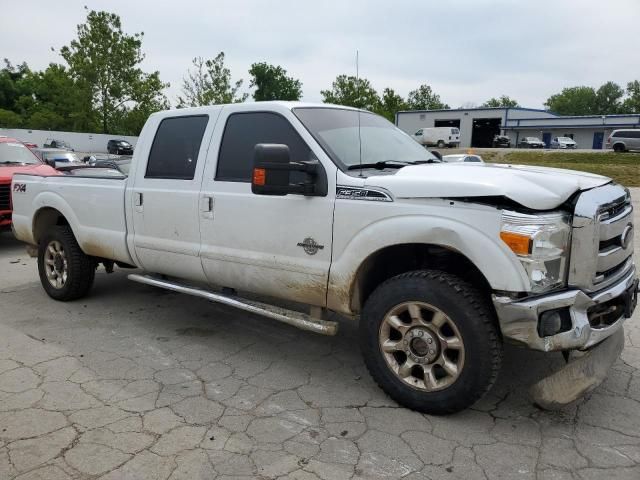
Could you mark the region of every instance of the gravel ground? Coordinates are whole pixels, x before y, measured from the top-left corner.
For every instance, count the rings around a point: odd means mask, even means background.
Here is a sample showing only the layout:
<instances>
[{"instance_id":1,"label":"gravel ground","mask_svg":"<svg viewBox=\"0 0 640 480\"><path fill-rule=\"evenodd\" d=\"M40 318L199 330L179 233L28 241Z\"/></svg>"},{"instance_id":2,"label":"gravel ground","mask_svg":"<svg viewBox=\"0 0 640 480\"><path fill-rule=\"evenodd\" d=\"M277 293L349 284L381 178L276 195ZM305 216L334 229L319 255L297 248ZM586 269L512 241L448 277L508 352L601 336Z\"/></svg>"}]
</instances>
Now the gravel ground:
<instances>
[{"instance_id":1,"label":"gravel ground","mask_svg":"<svg viewBox=\"0 0 640 480\"><path fill-rule=\"evenodd\" d=\"M128 282L123 272L99 273L91 297L72 303L56 303L47 297L39 284L35 262L9 234L0 235L0 478L63 480L71 478L137 479L289 478L293 479L390 478L473 479L477 478L568 479L640 479L640 308L626 326L627 346L606 382L589 397L558 413L543 412L529 403L525 387L563 364L560 354L547 355L506 346L504 368L493 391L471 409L450 417L425 416L399 407L372 383L356 347L356 325L345 320L337 337L322 337L201 300Z\"/></svg>"}]
</instances>

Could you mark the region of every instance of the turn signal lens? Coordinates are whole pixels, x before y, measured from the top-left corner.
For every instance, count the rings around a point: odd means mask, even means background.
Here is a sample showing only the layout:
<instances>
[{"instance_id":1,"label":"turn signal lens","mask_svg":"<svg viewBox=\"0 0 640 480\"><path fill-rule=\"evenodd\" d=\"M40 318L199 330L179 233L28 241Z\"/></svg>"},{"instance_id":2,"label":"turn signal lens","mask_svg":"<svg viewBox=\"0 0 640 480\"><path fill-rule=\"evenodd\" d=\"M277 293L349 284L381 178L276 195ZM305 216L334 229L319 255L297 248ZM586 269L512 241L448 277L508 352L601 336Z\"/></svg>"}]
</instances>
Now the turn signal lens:
<instances>
[{"instance_id":1,"label":"turn signal lens","mask_svg":"<svg viewBox=\"0 0 640 480\"><path fill-rule=\"evenodd\" d=\"M529 236L511 232L503 231L499 233L501 238L507 245L512 251L518 255L528 255L531 251L531 244L532 240Z\"/></svg>"},{"instance_id":2,"label":"turn signal lens","mask_svg":"<svg viewBox=\"0 0 640 480\"><path fill-rule=\"evenodd\" d=\"M254 168L253 172L253 176L252 183L259 186L264 186L266 182L266 173L265 169L261 168Z\"/></svg>"}]
</instances>

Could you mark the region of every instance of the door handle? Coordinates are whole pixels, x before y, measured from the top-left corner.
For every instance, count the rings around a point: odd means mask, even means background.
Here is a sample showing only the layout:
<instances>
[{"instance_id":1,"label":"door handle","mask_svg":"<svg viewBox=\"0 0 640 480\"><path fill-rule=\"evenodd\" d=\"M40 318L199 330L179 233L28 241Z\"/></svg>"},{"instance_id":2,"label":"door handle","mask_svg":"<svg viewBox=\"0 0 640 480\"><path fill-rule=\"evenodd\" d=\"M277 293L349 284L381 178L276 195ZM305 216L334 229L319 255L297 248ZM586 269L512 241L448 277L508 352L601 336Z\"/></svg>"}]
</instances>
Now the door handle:
<instances>
[{"instance_id":1,"label":"door handle","mask_svg":"<svg viewBox=\"0 0 640 480\"><path fill-rule=\"evenodd\" d=\"M135 192L134 195L134 202L135 206L141 207L143 204L143 193L139 192Z\"/></svg>"},{"instance_id":2,"label":"door handle","mask_svg":"<svg viewBox=\"0 0 640 480\"><path fill-rule=\"evenodd\" d=\"M211 196L204 195L206 196L201 197L200 202L200 209L203 218L207 218L212 219L213 217L214 198Z\"/></svg>"}]
</instances>

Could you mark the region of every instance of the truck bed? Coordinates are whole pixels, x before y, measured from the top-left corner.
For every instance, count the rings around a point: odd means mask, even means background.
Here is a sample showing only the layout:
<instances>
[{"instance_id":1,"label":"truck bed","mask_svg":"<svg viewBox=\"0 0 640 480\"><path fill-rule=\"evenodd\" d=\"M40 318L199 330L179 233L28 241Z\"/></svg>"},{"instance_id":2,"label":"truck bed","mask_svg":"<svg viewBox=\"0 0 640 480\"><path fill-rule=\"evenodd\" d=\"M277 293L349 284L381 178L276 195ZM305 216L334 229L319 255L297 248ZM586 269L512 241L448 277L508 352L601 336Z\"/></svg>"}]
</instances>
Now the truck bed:
<instances>
[{"instance_id":1,"label":"truck bed","mask_svg":"<svg viewBox=\"0 0 640 480\"><path fill-rule=\"evenodd\" d=\"M125 214L125 194L127 182L127 177L112 175L113 171L98 169L71 171L59 176L41 176L22 174L14 174L12 191L13 209L13 227L16 237L20 240L34 245L38 243L37 223L47 211L54 209L64 216L71 228L82 250L89 255L133 264L127 245L127 230Z\"/></svg>"}]
</instances>

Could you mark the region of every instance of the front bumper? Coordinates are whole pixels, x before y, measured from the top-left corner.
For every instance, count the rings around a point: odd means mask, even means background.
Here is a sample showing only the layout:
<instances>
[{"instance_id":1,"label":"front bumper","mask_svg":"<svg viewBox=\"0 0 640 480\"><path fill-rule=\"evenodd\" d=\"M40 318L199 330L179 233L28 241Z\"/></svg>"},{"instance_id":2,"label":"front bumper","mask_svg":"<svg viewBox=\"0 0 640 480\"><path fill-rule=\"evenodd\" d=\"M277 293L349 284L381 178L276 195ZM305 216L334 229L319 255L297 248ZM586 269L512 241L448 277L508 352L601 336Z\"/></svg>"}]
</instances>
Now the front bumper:
<instances>
[{"instance_id":1,"label":"front bumper","mask_svg":"<svg viewBox=\"0 0 640 480\"><path fill-rule=\"evenodd\" d=\"M505 296L493 295L493 300L502 333L504 338L536 350L547 351L556 351L574 349L586 349L601 342L622 328L624 320L633 312L637 298L638 283L634 267L616 283L596 293L588 295L581 290L568 290L532 298L516 299ZM607 325L595 327L589 321L591 307L629 297L631 291L633 302L620 315L616 320ZM571 329L549 336L541 337L538 330L540 316L544 311L568 308L571 320Z\"/></svg>"}]
</instances>

